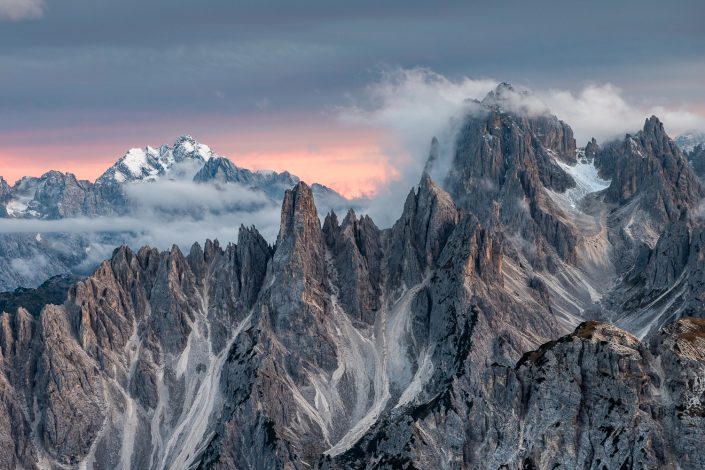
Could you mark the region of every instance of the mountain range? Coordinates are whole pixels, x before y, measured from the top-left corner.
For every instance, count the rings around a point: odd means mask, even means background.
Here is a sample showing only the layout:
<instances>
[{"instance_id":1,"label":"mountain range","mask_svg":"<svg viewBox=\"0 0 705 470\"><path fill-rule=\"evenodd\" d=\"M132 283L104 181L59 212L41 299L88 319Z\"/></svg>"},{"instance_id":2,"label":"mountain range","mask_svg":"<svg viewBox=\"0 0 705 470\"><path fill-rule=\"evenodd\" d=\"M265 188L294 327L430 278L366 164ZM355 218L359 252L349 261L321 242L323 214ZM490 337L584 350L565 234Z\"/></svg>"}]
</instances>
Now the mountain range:
<instances>
[{"instance_id":1,"label":"mountain range","mask_svg":"<svg viewBox=\"0 0 705 470\"><path fill-rule=\"evenodd\" d=\"M238 167L227 158L214 154L208 146L199 143L190 136L181 136L172 147L163 145L158 148L131 149L92 183L86 180L79 180L71 173L50 171L39 177L23 177L11 186L0 176L0 227L5 221L7 230L0 230L0 291L36 287L52 275L86 275L93 271L115 246L126 243L139 249L139 242L153 242L149 237L139 236L155 222L167 224L176 219L198 222L208 215L222 217L229 214L233 216L231 223L247 218L238 215L270 209L273 215L285 192L300 180L289 172L253 171ZM330 208L347 207L353 204L331 189L315 183L312 188L321 203Z\"/></svg>"},{"instance_id":2,"label":"mountain range","mask_svg":"<svg viewBox=\"0 0 705 470\"><path fill-rule=\"evenodd\" d=\"M320 190L296 180L283 194L277 238L272 245L253 227L240 227L236 243L196 242L189 250L119 247L85 279L65 279L65 294L52 283L1 300L12 307L0 319L0 435L2 468L241 468L245 469L434 468L685 468L705 468L705 325L703 269L705 228L700 209L705 191L696 170L697 147L684 154L656 116L646 119L643 129L620 140L577 147L570 125L549 114L536 114L523 104L524 94L503 83L481 101L470 101L447 156L435 138L418 185L409 192L397 222L381 230L370 217L350 210L341 218L332 210L319 217ZM116 193L95 187L119 187L131 178L152 179L168 175L179 151L149 149L128 154L96 182L71 212L123 206L91 202L120 200ZM200 168L193 180L250 182L274 176L238 171L192 144ZM13 204L14 216L44 217L52 204Z\"/></svg>"}]
</instances>

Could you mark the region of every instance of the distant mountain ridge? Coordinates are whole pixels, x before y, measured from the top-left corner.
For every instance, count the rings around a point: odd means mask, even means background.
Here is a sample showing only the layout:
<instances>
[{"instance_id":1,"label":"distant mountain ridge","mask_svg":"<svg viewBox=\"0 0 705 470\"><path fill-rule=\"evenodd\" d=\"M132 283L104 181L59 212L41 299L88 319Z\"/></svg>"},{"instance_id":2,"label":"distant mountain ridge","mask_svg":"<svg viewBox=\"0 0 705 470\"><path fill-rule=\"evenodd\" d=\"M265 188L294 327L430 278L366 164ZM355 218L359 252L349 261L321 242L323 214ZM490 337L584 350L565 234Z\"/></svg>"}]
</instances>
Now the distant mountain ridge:
<instances>
[{"instance_id":1,"label":"distant mountain ridge","mask_svg":"<svg viewBox=\"0 0 705 470\"><path fill-rule=\"evenodd\" d=\"M54 219L83 216L122 215L129 213L131 208L125 190L126 184L147 183L165 180L193 181L199 183L239 184L256 191L260 191L277 200L283 197L284 191L297 183L299 178L287 172L278 173L273 171L259 172L238 167L225 157L214 154L208 146L198 142L191 136L185 135L178 138L172 146L163 145L158 148L149 147L131 149L92 183L86 180L78 180L74 174L50 171L39 177L23 177L11 186L0 176L0 216L11 218L27 218ZM346 199L333 190L319 184L313 184L314 192L337 198L342 202Z\"/></svg>"},{"instance_id":2,"label":"distant mountain ridge","mask_svg":"<svg viewBox=\"0 0 705 470\"><path fill-rule=\"evenodd\" d=\"M290 172L254 171L239 167L227 158L216 154L206 145L200 143L186 134L178 138L172 146L132 148L93 182L77 179L74 174L50 171L39 177L23 177L11 186L0 176L0 292L13 290L18 287L36 287L50 277L62 274L89 274L102 257L108 256L114 246L134 243L134 231L140 228L139 220L146 217L145 226L157 220L176 222L180 219L197 221L205 216L219 217L227 214L250 213L266 209L273 215L285 192L301 180ZM128 229L106 227L99 232L84 236L79 230L42 232L40 228L33 232L14 232L12 222L57 221L76 219L101 220L106 218L121 218L130 222ZM319 184L313 184L312 188L323 207L345 209L354 204L332 189ZM224 196L226 202L211 208L207 200L191 203L179 193L180 185L193 185L196 193L199 187L212 190L212 197ZM173 200L160 202L152 200L162 189L171 191ZM151 185L159 189L153 195L145 194ZM176 211L174 204L184 206ZM85 224L90 231L90 221Z\"/></svg>"}]
</instances>

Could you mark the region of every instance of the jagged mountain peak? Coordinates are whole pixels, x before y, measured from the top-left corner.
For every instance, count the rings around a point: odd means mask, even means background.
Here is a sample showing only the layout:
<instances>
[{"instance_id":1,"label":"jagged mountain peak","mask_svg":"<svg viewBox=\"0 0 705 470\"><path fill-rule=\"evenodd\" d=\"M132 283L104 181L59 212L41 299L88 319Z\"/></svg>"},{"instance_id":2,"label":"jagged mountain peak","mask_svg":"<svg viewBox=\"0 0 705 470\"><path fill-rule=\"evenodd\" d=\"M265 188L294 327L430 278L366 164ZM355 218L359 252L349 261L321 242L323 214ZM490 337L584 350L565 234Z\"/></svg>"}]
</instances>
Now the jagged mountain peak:
<instances>
[{"instance_id":1,"label":"jagged mountain peak","mask_svg":"<svg viewBox=\"0 0 705 470\"><path fill-rule=\"evenodd\" d=\"M483 107L497 111L515 114L519 116L529 116L550 115L550 108L538 98L529 89L518 89L506 82L501 82L495 89L490 91L480 102Z\"/></svg>"},{"instance_id":2,"label":"jagged mountain peak","mask_svg":"<svg viewBox=\"0 0 705 470\"><path fill-rule=\"evenodd\" d=\"M202 168L198 171L194 177L194 181L203 182L213 180L224 183L229 182L242 182L247 183L251 182L252 174L249 170L242 170L235 165L232 161L225 157L215 156L206 161Z\"/></svg>"},{"instance_id":3,"label":"jagged mountain peak","mask_svg":"<svg viewBox=\"0 0 705 470\"><path fill-rule=\"evenodd\" d=\"M191 135L181 135L175 142L173 148L173 153L174 159L178 162L188 158L201 159L205 161L209 159L214 155L210 148L206 145L198 142Z\"/></svg>"},{"instance_id":4,"label":"jagged mountain peak","mask_svg":"<svg viewBox=\"0 0 705 470\"><path fill-rule=\"evenodd\" d=\"M517 95L528 95L530 91L526 90L518 91L509 83L505 82L501 82L483 98L482 102L488 105L494 105L505 100Z\"/></svg>"},{"instance_id":5,"label":"jagged mountain peak","mask_svg":"<svg viewBox=\"0 0 705 470\"><path fill-rule=\"evenodd\" d=\"M644 127L643 128L644 132L652 134L653 133L661 133L665 134L664 125L662 121L655 115L651 115L651 116L645 119Z\"/></svg>"},{"instance_id":6,"label":"jagged mountain peak","mask_svg":"<svg viewBox=\"0 0 705 470\"><path fill-rule=\"evenodd\" d=\"M633 135L627 134L624 139L605 144L595 155L595 164L604 178L611 179L611 183L606 192L607 201L622 204L640 198L643 210L651 214L659 224L679 218L683 206L693 208L705 193L692 168L687 162L678 146L671 140L659 118L652 116L645 120L643 129Z\"/></svg>"},{"instance_id":7,"label":"jagged mountain peak","mask_svg":"<svg viewBox=\"0 0 705 470\"><path fill-rule=\"evenodd\" d=\"M176 139L172 147L161 145L158 149L148 146L141 148L132 148L95 181L99 184L105 184L141 181L150 181L158 179L170 172L177 172L183 167L188 164L197 166L196 170L213 157L213 153L207 145L199 143L189 135L183 135ZM186 170L192 176L195 170Z\"/></svg>"},{"instance_id":8,"label":"jagged mountain peak","mask_svg":"<svg viewBox=\"0 0 705 470\"><path fill-rule=\"evenodd\" d=\"M277 241L277 246L284 244L288 241L301 238L306 239L320 239L320 232L321 228L314 200L312 189L305 182L300 181L291 189L285 191L282 207L280 229Z\"/></svg>"}]
</instances>

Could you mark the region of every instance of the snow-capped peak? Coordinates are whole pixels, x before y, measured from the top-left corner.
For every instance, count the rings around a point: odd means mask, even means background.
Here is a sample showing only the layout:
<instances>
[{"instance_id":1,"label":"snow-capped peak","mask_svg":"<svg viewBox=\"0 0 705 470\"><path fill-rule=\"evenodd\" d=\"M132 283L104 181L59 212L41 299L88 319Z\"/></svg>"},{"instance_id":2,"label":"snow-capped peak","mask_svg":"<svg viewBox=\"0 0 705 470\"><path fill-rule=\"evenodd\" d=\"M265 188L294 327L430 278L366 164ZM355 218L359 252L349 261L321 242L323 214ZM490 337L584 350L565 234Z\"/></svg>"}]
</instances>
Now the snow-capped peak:
<instances>
[{"instance_id":1,"label":"snow-capped peak","mask_svg":"<svg viewBox=\"0 0 705 470\"><path fill-rule=\"evenodd\" d=\"M201 159L205 161L210 159L213 155L213 153L210 148L206 145L198 143L191 135L183 135L178 138L174 144L172 152L175 160L177 161L181 161L188 158L192 158Z\"/></svg>"},{"instance_id":2,"label":"snow-capped peak","mask_svg":"<svg viewBox=\"0 0 705 470\"><path fill-rule=\"evenodd\" d=\"M143 148L132 148L99 178L98 182L109 180L119 183L138 181L148 181L158 179L174 169L174 173L178 175L193 173L202 167L204 163L215 156L209 146L199 143L191 135L183 135L176 140L173 147L162 145L158 148L147 146ZM176 164L181 167L185 165L189 168L175 169ZM182 166L182 162L188 163Z\"/></svg>"},{"instance_id":3,"label":"snow-capped peak","mask_svg":"<svg viewBox=\"0 0 705 470\"><path fill-rule=\"evenodd\" d=\"M122 163L130 172L133 176L137 177L141 176L144 170L148 171L153 168L153 166L150 161L150 157L153 159L149 152L150 150L148 146L146 149L134 148L130 149L124 157L122 157Z\"/></svg>"},{"instance_id":4,"label":"snow-capped peak","mask_svg":"<svg viewBox=\"0 0 705 470\"><path fill-rule=\"evenodd\" d=\"M685 152L690 152L699 145L705 145L705 132L692 131L680 135L674 139L674 143L679 147Z\"/></svg>"}]
</instances>

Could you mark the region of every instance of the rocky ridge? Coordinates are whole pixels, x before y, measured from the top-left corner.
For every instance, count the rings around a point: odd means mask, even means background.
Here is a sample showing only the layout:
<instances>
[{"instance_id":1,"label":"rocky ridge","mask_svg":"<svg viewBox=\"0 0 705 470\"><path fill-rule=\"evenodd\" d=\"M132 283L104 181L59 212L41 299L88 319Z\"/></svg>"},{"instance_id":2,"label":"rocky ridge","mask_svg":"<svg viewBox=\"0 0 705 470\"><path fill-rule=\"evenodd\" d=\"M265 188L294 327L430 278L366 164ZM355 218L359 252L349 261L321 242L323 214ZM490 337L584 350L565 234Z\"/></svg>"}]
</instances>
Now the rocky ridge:
<instances>
[{"instance_id":1,"label":"rocky ridge","mask_svg":"<svg viewBox=\"0 0 705 470\"><path fill-rule=\"evenodd\" d=\"M417 188L409 193L399 220L389 229L379 229L369 217L349 210L342 221L331 211L321 225L313 189L300 181L284 194L277 242L270 246L254 228L241 227L237 243L222 247L211 240L188 251L120 248L89 277L71 286L62 305L46 305L37 317L22 308L3 314L0 323L0 439L10 451L0 456L0 466L11 468L432 468L699 468L703 466L705 335L700 277L702 224L696 215L702 189L690 166L655 118L647 120L643 131L622 141L576 149L569 126L544 112L538 113L506 84L473 107L461 129L448 178L441 186L424 173ZM205 173L221 183L238 172L212 157ZM650 186L639 186L640 178L649 178Z\"/></svg>"}]
</instances>

